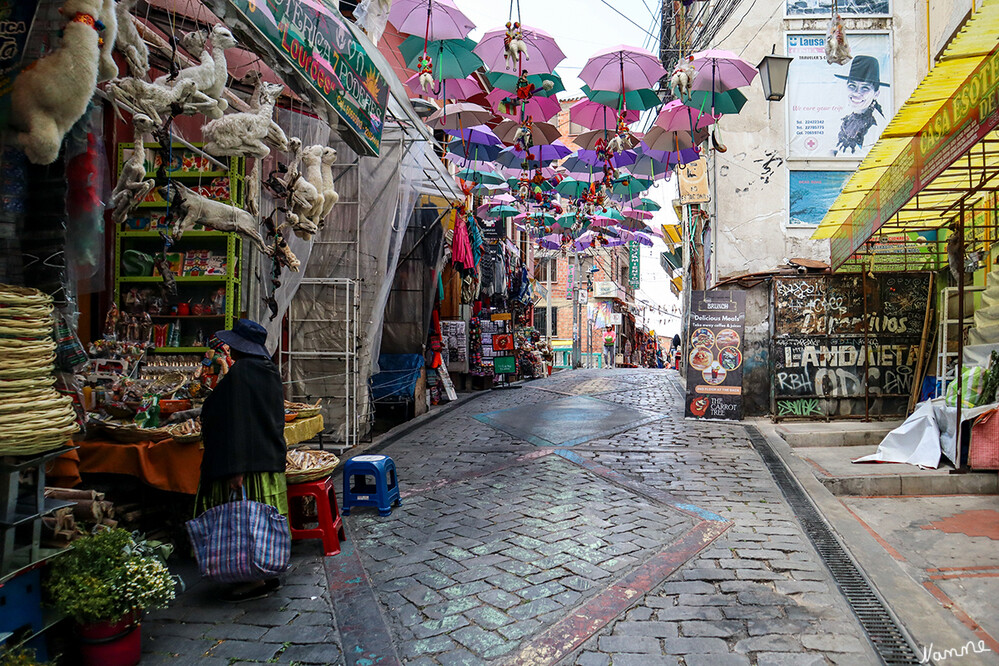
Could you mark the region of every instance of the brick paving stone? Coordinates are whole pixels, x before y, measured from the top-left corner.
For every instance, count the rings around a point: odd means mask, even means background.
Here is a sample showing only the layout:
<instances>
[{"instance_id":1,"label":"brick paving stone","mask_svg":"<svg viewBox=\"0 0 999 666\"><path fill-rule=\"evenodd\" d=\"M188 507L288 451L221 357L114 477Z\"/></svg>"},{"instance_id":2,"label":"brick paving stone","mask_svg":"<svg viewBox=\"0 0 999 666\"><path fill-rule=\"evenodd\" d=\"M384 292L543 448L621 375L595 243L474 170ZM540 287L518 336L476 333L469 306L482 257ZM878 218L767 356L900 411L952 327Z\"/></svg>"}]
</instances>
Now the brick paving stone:
<instances>
[{"instance_id":1,"label":"brick paving stone","mask_svg":"<svg viewBox=\"0 0 999 666\"><path fill-rule=\"evenodd\" d=\"M621 653L615 653L613 657L612 666L675 666L679 664L679 660L673 656L664 655Z\"/></svg>"},{"instance_id":2,"label":"brick paving stone","mask_svg":"<svg viewBox=\"0 0 999 666\"><path fill-rule=\"evenodd\" d=\"M598 643L600 651L612 653L624 652L631 653L660 654L662 649L659 639L649 637L631 636L613 636L601 636Z\"/></svg>"},{"instance_id":3,"label":"brick paving stone","mask_svg":"<svg viewBox=\"0 0 999 666\"><path fill-rule=\"evenodd\" d=\"M684 661L687 666L750 666L750 660L745 655L713 653L715 654L688 654L684 655Z\"/></svg>"},{"instance_id":4,"label":"brick paving stone","mask_svg":"<svg viewBox=\"0 0 999 666\"><path fill-rule=\"evenodd\" d=\"M258 661L267 661L276 655L282 646L271 643L229 640L219 643L208 652L206 656L218 657L230 659L244 659Z\"/></svg>"},{"instance_id":5,"label":"brick paving stone","mask_svg":"<svg viewBox=\"0 0 999 666\"><path fill-rule=\"evenodd\" d=\"M332 643L321 645L290 645L279 656L278 663L312 665L317 664L336 664L343 663L343 656L338 646Z\"/></svg>"},{"instance_id":6,"label":"brick paving stone","mask_svg":"<svg viewBox=\"0 0 999 666\"><path fill-rule=\"evenodd\" d=\"M825 657L820 654L794 653L785 653L765 652L757 655L757 666L823 666L827 663Z\"/></svg>"},{"instance_id":7,"label":"brick paving stone","mask_svg":"<svg viewBox=\"0 0 999 666\"><path fill-rule=\"evenodd\" d=\"M609 655L597 652L589 651L580 653L575 662L576 666L610 666L610 659Z\"/></svg>"}]
</instances>

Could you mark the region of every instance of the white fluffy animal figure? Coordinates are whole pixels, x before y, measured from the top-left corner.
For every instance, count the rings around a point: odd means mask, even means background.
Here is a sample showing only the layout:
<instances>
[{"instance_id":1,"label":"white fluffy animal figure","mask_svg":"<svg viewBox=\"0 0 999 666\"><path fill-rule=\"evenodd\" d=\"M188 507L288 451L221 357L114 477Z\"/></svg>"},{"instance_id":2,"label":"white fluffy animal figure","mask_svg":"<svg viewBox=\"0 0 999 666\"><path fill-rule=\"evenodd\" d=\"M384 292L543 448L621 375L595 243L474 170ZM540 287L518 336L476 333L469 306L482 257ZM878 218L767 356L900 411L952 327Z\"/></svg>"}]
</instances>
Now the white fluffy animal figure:
<instances>
[{"instance_id":1,"label":"white fluffy animal figure","mask_svg":"<svg viewBox=\"0 0 999 666\"><path fill-rule=\"evenodd\" d=\"M291 152L292 158L287 166L287 170L285 176L281 181L286 187L291 187L292 183L300 174L300 168L302 156L302 140L298 137L291 137L288 142L288 150L284 152Z\"/></svg>"},{"instance_id":2,"label":"white fluffy animal figure","mask_svg":"<svg viewBox=\"0 0 999 666\"><path fill-rule=\"evenodd\" d=\"M249 103L251 109L259 109L261 93L264 85L267 84L263 80L261 72L257 70L249 70L240 80L245 84L253 85L254 87ZM287 152L289 149L288 139L284 131L276 121L272 120L268 133L264 140L270 147L281 152Z\"/></svg>"},{"instance_id":3,"label":"white fluffy animal figure","mask_svg":"<svg viewBox=\"0 0 999 666\"><path fill-rule=\"evenodd\" d=\"M846 39L845 30L842 19L839 14L834 14L830 22L827 32L825 46L825 55L828 63L842 65L849 61L852 57L849 45Z\"/></svg>"},{"instance_id":4,"label":"white fluffy animal figure","mask_svg":"<svg viewBox=\"0 0 999 666\"><path fill-rule=\"evenodd\" d=\"M134 136L135 140L132 154L123 166L116 185L111 196L111 205L114 211L112 216L114 221L119 224L123 224L127 217L155 186L155 179L146 179L146 155L144 144L146 134L153 131L157 127L149 116L142 114L135 114L133 118Z\"/></svg>"},{"instance_id":5,"label":"white fluffy animal figure","mask_svg":"<svg viewBox=\"0 0 999 666\"><path fill-rule=\"evenodd\" d=\"M617 134L609 140L606 147L606 151L610 153L618 153L631 148L633 144L628 136L624 134Z\"/></svg>"},{"instance_id":6,"label":"white fluffy animal figure","mask_svg":"<svg viewBox=\"0 0 999 666\"><path fill-rule=\"evenodd\" d=\"M84 113L96 87L100 56L100 35L96 24L102 7L102 0L67 0L59 11L69 20L63 29L63 37L59 47L37 61L14 80L11 96L12 123L15 139L33 164L51 164L58 156L64 136Z\"/></svg>"},{"instance_id":7,"label":"white fluffy animal figure","mask_svg":"<svg viewBox=\"0 0 999 666\"><path fill-rule=\"evenodd\" d=\"M210 155L231 156L239 155L261 159L269 155L271 149L263 142L271 130L272 117L275 104L283 89L283 85L277 84L263 83L260 94L260 106L250 111L230 114L210 122L203 127L205 142L204 148Z\"/></svg>"},{"instance_id":8,"label":"white fluffy animal figure","mask_svg":"<svg viewBox=\"0 0 999 666\"><path fill-rule=\"evenodd\" d=\"M670 85L671 89L675 89L679 92L680 96L685 98L690 96L691 88L696 77L697 73L692 63L689 61L679 63L675 68L670 79Z\"/></svg>"},{"instance_id":9,"label":"white fluffy animal figure","mask_svg":"<svg viewBox=\"0 0 999 666\"><path fill-rule=\"evenodd\" d=\"M103 0L103 4L99 19L104 26L103 41L100 47L100 54L98 82L107 81L118 76L119 72L112 55L117 40L118 30L118 23L115 0Z\"/></svg>"},{"instance_id":10,"label":"white fluffy animal figure","mask_svg":"<svg viewBox=\"0 0 999 666\"><path fill-rule=\"evenodd\" d=\"M182 237L183 233L198 224L223 232L237 232L249 239L259 251L268 256L273 255L273 248L266 246L258 230L257 218L244 210L200 195L184 185L173 181L169 186L162 188L166 198L179 213L170 228L171 236L178 239Z\"/></svg>"},{"instance_id":11,"label":"white fluffy animal figure","mask_svg":"<svg viewBox=\"0 0 999 666\"><path fill-rule=\"evenodd\" d=\"M334 179L332 169L332 165L336 162L337 156L337 152L334 148L326 147L323 151L321 159L321 168L323 187L322 193L323 197L323 208L320 217L320 226L328 216L339 199L339 196L334 187Z\"/></svg>"},{"instance_id":12,"label":"white fluffy animal figure","mask_svg":"<svg viewBox=\"0 0 999 666\"><path fill-rule=\"evenodd\" d=\"M183 34L178 42L191 56L200 60L205 50L209 35L208 30L198 30Z\"/></svg>"},{"instance_id":13,"label":"white fluffy animal figure","mask_svg":"<svg viewBox=\"0 0 999 666\"><path fill-rule=\"evenodd\" d=\"M228 75L225 50L236 46L236 41L228 29L221 24L214 26L207 42L213 47L210 54L206 48L199 56L199 64L184 68L172 81L167 75L157 78L155 83L171 87L178 85L185 80L195 80L198 90L212 100L211 104L207 104L199 111L211 118L220 118L228 103L223 97Z\"/></svg>"},{"instance_id":14,"label":"white fluffy animal figure","mask_svg":"<svg viewBox=\"0 0 999 666\"><path fill-rule=\"evenodd\" d=\"M324 192L323 166L322 161L327 147L317 144L305 148L302 153L302 177L319 193L312 207L308 212L306 216L311 223L319 227L322 221L322 215L325 208Z\"/></svg>"},{"instance_id":15,"label":"white fluffy animal figure","mask_svg":"<svg viewBox=\"0 0 999 666\"><path fill-rule=\"evenodd\" d=\"M198 91L196 81L189 79L182 81L175 86L170 87L157 83L152 83L133 77L110 80L105 89L112 101L125 102L139 112L150 117L158 125L163 125L165 116L169 117L175 108L180 108L184 114L193 115L204 103L214 103L209 98Z\"/></svg>"},{"instance_id":16,"label":"white fluffy animal figure","mask_svg":"<svg viewBox=\"0 0 999 666\"><path fill-rule=\"evenodd\" d=\"M149 52L147 46L137 30L130 12L138 0L119 0L115 7L115 11L117 19L118 37L115 44L115 48L122 52L128 64L130 75L140 79L145 79L149 69Z\"/></svg>"},{"instance_id":17,"label":"white fluffy animal figure","mask_svg":"<svg viewBox=\"0 0 999 666\"><path fill-rule=\"evenodd\" d=\"M506 69L516 69L519 57L522 54L525 60L530 60L526 44L523 38L523 32L519 22L508 23L506 25L507 31L504 40L504 59L506 63Z\"/></svg>"},{"instance_id":18,"label":"white fluffy animal figure","mask_svg":"<svg viewBox=\"0 0 999 666\"><path fill-rule=\"evenodd\" d=\"M324 204L321 162L324 146L314 145L302 149L296 157L301 163L301 172L297 164L294 170L289 169L290 180L286 218L287 223L300 238L307 240L318 231Z\"/></svg>"}]
</instances>

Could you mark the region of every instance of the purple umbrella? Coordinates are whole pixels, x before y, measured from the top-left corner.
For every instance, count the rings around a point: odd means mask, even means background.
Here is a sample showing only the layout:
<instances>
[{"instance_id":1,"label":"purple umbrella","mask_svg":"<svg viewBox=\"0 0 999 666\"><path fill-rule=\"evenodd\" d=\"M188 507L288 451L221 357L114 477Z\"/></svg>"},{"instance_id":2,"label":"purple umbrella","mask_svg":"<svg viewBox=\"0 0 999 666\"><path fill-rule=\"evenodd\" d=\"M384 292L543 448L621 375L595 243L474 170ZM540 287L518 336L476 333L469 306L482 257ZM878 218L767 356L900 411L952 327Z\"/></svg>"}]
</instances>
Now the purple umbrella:
<instances>
[{"instance_id":1,"label":"purple umbrella","mask_svg":"<svg viewBox=\"0 0 999 666\"><path fill-rule=\"evenodd\" d=\"M654 121L654 125L669 131L688 131L705 128L716 122L719 118L706 113L702 113L696 109L686 106L680 100L673 100L664 106Z\"/></svg>"},{"instance_id":2,"label":"purple umbrella","mask_svg":"<svg viewBox=\"0 0 999 666\"><path fill-rule=\"evenodd\" d=\"M532 160L547 161L559 160L568 156L574 152L566 146L560 141L556 141L551 144L545 145L535 145L528 149L527 154Z\"/></svg>"},{"instance_id":3,"label":"purple umbrella","mask_svg":"<svg viewBox=\"0 0 999 666\"><path fill-rule=\"evenodd\" d=\"M495 159L496 163L502 166L517 169L522 169L523 162L528 161L527 169L531 170L542 166L546 167L555 159L561 158L535 159L528 157L528 152L519 150L514 147L508 147L503 149Z\"/></svg>"},{"instance_id":4,"label":"purple umbrella","mask_svg":"<svg viewBox=\"0 0 999 666\"><path fill-rule=\"evenodd\" d=\"M578 76L593 90L603 90L621 93L629 91L656 87L659 80L668 74L657 57L651 53L638 47L619 45L598 52L589 59Z\"/></svg>"},{"instance_id":5,"label":"purple umbrella","mask_svg":"<svg viewBox=\"0 0 999 666\"><path fill-rule=\"evenodd\" d=\"M617 232L621 240L626 241L636 241L641 245L652 246L653 242L651 238L647 233L639 231L633 231L622 227L618 227Z\"/></svg>"},{"instance_id":6,"label":"purple umbrella","mask_svg":"<svg viewBox=\"0 0 999 666\"><path fill-rule=\"evenodd\" d=\"M692 85L692 89L719 92L750 85L758 73L756 67L731 52L723 50L712 49L693 54L691 63L697 72Z\"/></svg>"},{"instance_id":7,"label":"purple umbrella","mask_svg":"<svg viewBox=\"0 0 999 666\"><path fill-rule=\"evenodd\" d=\"M429 40L464 39L476 25L450 0L394 0L389 13L389 19L400 33L423 36Z\"/></svg>"},{"instance_id":8,"label":"purple umbrella","mask_svg":"<svg viewBox=\"0 0 999 666\"><path fill-rule=\"evenodd\" d=\"M428 91L420 87L419 80L420 73L418 73L406 80L406 87L416 96L425 96L437 99L450 99L465 100L483 91L479 83L472 74L464 79L445 79L441 81L435 81L433 88Z\"/></svg>"},{"instance_id":9,"label":"purple umbrella","mask_svg":"<svg viewBox=\"0 0 999 666\"><path fill-rule=\"evenodd\" d=\"M523 67L533 73L551 73L560 62L565 59L565 55L550 34L538 28L522 25L521 30L527 51L523 59ZM519 63L509 63L505 58L505 48L504 41L507 35L506 27L501 27L485 32L477 45L473 50L483 61L489 71L501 71L505 69L519 70Z\"/></svg>"},{"instance_id":10,"label":"purple umbrella","mask_svg":"<svg viewBox=\"0 0 999 666\"><path fill-rule=\"evenodd\" d=\"M570 121L593 130L600 129L616 129L617 123L617 111L610 107L584 98L570 107ZM638 111L625 111L625 123L631 123L637 121L641 115Z\"/></svg>"},{"instance_id":11,"label":"purple umbrella","mask_svg":"<svg viewBox=\"0 0 999 666\"><path fill-rule=\"evenodd\" d=\"M556 250L561 248L562 242L561 234L551 234L537 239L539 248L546 249Z\"/></svg>"},{"instance_id":12,"label":"purple umbrella","mask_svg":"<svg viewBox=\"0 0 999 666\"><path fill-rule=\"evenodd\" d=\"M459 137L465 142L490 146L501 146L503 142L500 140L489 126L482 124L466 128L456 129L446 129L445 132L450 135L455 137Z\"/></svg>"},{"instance_id":13,"label":"purple umbrella","mask_svg":"<svg viewBox=\"0 0 999 666\"><path fill-rule=\"evenodd\" d=\"M634 164L637 159L635 151L631 150L627 150L613 155L610 161L612 167L617 168ZM597 151L585 150L578 150L576 156L581 162L596 167L602 167L605 163L603 158Z\"/></svg>"},{"instance_id":14,"label":"purple umbrella","mask_svg":"<svg viewBox=\"0 0 999 666\"><path fill-rule=\"evenodd\" d=\"M503 102L507 99L516 99L516 95L497 88L485 95L491 106L501 117L520 120L522 108L524 118L529 117L536 121L546 121L558 114L561 109L558 99L554 97L547 97L533 96L526 100L517 100L518 104L510 107Z\"/></svg>"}]
</instances>

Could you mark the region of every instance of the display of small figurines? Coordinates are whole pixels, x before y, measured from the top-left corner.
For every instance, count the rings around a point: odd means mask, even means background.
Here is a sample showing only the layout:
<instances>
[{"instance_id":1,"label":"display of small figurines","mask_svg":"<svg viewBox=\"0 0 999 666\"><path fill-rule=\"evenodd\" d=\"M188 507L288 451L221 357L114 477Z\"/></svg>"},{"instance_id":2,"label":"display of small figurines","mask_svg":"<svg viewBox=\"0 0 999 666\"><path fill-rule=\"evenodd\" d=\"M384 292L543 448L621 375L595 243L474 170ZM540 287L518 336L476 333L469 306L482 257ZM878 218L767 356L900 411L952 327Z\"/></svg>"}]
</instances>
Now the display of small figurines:
<instances>
[{"instance_id":1,"label":"display of small figurines","mask_svg":"<svg viewBox=\"0 0 999 666\"><path fill-rule=\"evenodd\" d=\"M224 350L218 349L209 349L201 360L201 364L195 375L208 390L214 389L218 382L228 371L232 362L228 355Z\"/></svg>"}]
</instances>

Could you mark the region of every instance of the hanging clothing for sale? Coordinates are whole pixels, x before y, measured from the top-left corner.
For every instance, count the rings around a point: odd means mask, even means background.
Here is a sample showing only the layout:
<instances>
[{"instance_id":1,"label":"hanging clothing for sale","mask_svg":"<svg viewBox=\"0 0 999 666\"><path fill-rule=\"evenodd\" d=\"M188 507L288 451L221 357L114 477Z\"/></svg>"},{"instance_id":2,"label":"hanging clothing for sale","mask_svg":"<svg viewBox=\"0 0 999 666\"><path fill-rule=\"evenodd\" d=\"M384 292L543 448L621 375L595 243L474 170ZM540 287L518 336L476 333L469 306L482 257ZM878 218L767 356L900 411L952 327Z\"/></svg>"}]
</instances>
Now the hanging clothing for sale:
<instances>
[{"instance_id":1,"label":"hanging clothing for sale","mask_svg":"<svg viewBox=\"0 0 999 666\"><path fill-rule=\"evenodd\" d=\"M456 266L468 270L472 270L475 266L475 262L469 237L468 228L464 216L459 215L456 219L454 230L452 245L452 260Z\"/></svg>"}]
</instances>

